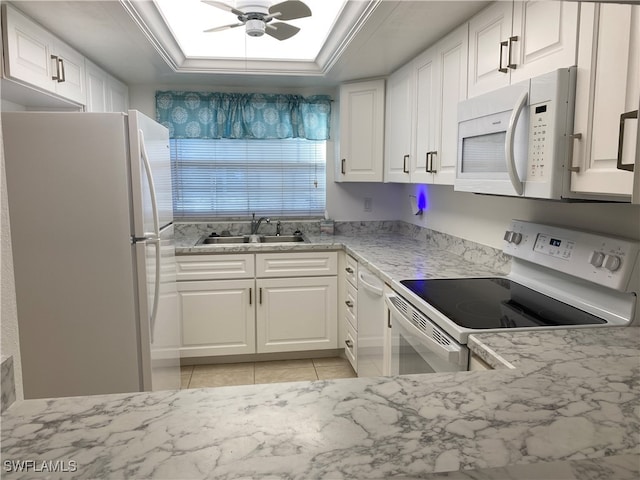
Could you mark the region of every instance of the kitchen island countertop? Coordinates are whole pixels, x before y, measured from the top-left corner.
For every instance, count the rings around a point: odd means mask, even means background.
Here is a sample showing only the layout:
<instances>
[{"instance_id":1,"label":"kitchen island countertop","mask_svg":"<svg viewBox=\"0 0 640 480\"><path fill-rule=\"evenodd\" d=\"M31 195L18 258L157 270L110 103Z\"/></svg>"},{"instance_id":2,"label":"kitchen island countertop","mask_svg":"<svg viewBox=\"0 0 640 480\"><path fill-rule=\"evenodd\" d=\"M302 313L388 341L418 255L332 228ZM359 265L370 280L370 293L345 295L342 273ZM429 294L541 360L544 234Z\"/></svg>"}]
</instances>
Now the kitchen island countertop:
<instances>
[{"instance_id":1,"label":"kitchen island countertop","mask_svg":"<svg viewBox=\"0 0 640 480\"><path fill-rule=\"evenodd\" d=\"M3 469L7 460L76 461L78 471L74 474L83 478L240 478L339 479L428 478L429 473L462 470L488 469L484 478L501 478L505 466L536 468L539 473L555 467L559 473L574 467L605 474L588 478L634 478L638 475L640 372L638 352L639 328L591 329L472 335L471 349L494 362L508 361L517 367L488 371L292 383L144 393L120 394L17 402L2 415L2 447ZM617 455L627 476L611 476L608 464L596 460ZM38 478L34 473L6 473L4 478ZM540 462L561 462L556 464L532 465ZM492 351L502 358L491 359Z\"/></svg>"},{"instance_id":2,"label":"kitchen island countertop","mask_svg":"<svg viewBox=\"0 0 640 480\"><path fill-rule=\"evenodd\" d=\"M504 478L506 474L529 478L580 478L636 478L640 472L640 355L640 328L593 328L583 329L472 335L468 343L473 352L497 369L491 371L447 373L154 392L19 401L2 414L3 478L44 478L49 472L9 472L7 461L59 462L66 467L72 460L78 471L55 475L62 478L276 478L299 479L465 478ZM347 251L377 268L382 278L397 279L442 265L447 275L491 273L491 268L470 265L462 258L442 250L422 251L420 242L385 240L383 235L346 244ZM437 472L460 471L444 478ZM341 248L342 240L338 239L331 248ZM401 261L411 251L406 266Z\"/></svg>"}]
</instances>

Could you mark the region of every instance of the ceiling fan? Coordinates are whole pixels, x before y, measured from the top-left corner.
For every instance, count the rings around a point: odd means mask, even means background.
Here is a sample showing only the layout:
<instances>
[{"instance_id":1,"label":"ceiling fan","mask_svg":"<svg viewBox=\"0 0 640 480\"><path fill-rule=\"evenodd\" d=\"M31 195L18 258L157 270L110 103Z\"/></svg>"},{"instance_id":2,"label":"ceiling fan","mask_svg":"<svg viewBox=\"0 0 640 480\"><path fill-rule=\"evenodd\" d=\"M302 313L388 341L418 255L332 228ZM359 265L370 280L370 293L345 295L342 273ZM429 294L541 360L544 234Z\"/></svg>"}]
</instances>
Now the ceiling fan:
<instances>
[{"instance_id":1,"label":"ceiling fan","mask_svg":"<svg viewBox=\"0 0 640 480\"><path fill-rule=\"evenodd\" d=\"M287 0L270 6L270 0L238 0L236 8L223 2L212 0L202 0L202 2L229 12L237 16L240 22L208 29L204 32L215 32L246 25L246 33L253 37L260 37L265 33L278 40L285 40L294 36L301 30L297 27L283 22L271 22L275 19L282 20L292 20L312 16L311 10L306 4L298 0Z\"/></svg>"}]
</instances>

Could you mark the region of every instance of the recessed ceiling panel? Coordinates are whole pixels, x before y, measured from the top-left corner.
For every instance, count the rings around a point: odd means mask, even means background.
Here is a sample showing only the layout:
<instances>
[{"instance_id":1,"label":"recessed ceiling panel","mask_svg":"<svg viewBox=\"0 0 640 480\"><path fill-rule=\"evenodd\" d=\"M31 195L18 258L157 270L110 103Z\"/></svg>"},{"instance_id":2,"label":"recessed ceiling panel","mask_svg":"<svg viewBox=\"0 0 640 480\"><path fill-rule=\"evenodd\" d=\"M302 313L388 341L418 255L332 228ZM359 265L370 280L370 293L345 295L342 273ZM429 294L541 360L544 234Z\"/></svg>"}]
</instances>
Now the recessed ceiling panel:
<instances>
[{"instance_id":1,"label":"recessed ceiling panel","mask_svg":"<svg viewBox=\"0 0 640 480\"><path fill-rule=\"evenodd\" d=\"M309 17L286 21L287 24L300 28L300 31L289 39L280 41L268 35L253 37L247 35L245 25L214 32L204 32L215 27L241 23L236 14L205 3L199 0L154 0L158 8L187 58L237 59L254 60L278 60L315 61L331 30L347 0L303 0L313 13ZM282 3L278 0L231 1L223 2L238 10L248 13L252 9L249 4L264 6L267 10L270 5ZM278 24L277 18L268 23Z\"/></svg>"}]
</instances>

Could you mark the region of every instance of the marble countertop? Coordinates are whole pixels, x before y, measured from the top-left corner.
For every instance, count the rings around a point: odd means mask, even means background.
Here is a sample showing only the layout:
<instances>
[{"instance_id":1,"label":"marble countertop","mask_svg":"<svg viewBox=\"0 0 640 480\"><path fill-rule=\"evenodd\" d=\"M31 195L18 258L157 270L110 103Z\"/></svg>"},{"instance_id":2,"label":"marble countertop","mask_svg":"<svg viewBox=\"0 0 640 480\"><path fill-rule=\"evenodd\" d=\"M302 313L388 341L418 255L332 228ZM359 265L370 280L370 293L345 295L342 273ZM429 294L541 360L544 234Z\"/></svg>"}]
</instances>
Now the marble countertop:
<instances>
[{"instance_id":1,"label":"marble countertop","mask_svg":"<svg viewBox=\"0 0 640 480\"><path fill-rule=\"evenodd\" d=\"M251 478L332 479L441 478L430 473L482 469L482 475L460 472L456 478L504 478L505 472L532 468L534 473L555 470L566 473L589 467L590 479L631 478L638 475L640 427L640 363L638 353L640 330L635 328L583 329L474 335L469 347L499 369L493 371L446 373L157 392L22 401L13 405L2 416L2 453L4 478L44 478L45 474L6 472L6 461L73 462L78 478ZM597 476L593 473L612 469L627 473L628 477Z\"/></svg>"},{"instance_id":2,"label":"marble countertop","mask_svg":"<svg viewBox=\"0 0 640 480\"><path fill-rule=\"evenodd\" d=\"M369 268L372 273L388 283L392 283L406 279L421 278L473 276L489 276L508 272L508 259L500 254L494 249L469 242L460 243L454 251L448 248L450 244L426 246L424 240L390 231L380 231L367 234L354 232L337 235L310 234L305 233L305 243L261 244L195 245L200 235L194 234L176 237L176 255L205 254L282 252L329 250L344 250L358 261L359 265Z\"/></svg>"},{"instance_id":3,"label":"marble countertop","mask_svg":"<svg viewBox=\"0 0 640 480\"><path fill-rule=\"evenodd\" d=\"M16 402L2 414L2 478L46 478L52 465L72 471L58 476L65 478L261 478L285 479L487 478L631 479L640 476L640 355L640 328L583 329L471 335L468 346L496 370L352 379L35 400ZM309 243L292 249L344 249L386 281L423 276L491 275L505 266L498 260L480 265L464 260L491 254L480 247L432 248L417 239L381 231L375 235L312 236ZM229 252L235 248L199 247L194 253L192 244L178 244L178 254ZM9 471L18 461L35 461L30 471Z\"/></svg>"}]
</instances>

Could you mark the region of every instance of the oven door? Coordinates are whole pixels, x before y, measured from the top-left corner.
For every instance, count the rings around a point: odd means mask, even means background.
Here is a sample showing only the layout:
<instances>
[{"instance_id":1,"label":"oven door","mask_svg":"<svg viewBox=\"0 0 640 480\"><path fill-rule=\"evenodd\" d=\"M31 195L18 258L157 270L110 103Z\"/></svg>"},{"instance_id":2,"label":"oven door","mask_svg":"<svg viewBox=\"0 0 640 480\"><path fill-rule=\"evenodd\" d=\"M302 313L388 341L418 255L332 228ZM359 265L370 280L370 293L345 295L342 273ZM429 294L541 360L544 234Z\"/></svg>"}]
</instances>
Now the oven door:
<instances>
[{"instance_id":1,"label":"oven door","mask_svg":"<svg viewBox=\"0 0 640 480\"><path fill-rule=\"evenodd\" d=\"M446 334L421 313L416 310L402 298L395 294L386 294L385 299L388 309L388 317L390 329L390 375L464 371L468 370L468 348L458 343Z\"/></svg>"}]
</instances>

